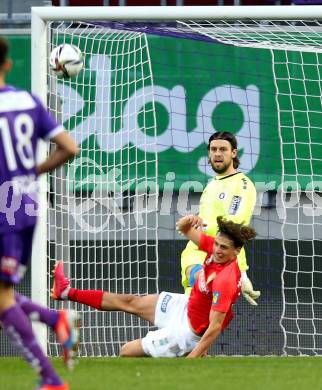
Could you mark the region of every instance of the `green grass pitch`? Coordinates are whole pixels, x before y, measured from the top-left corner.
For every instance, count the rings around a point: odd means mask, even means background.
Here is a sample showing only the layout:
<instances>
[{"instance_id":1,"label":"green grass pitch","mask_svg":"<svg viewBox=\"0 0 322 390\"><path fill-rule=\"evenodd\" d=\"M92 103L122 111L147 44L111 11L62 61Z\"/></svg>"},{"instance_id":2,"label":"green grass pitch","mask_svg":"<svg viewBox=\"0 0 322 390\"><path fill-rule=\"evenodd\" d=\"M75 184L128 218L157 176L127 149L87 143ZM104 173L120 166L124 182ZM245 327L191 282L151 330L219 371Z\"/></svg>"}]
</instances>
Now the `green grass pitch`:
<instances>
[{"instance_id":1,"label":"green grass pitch","mask_svg":"<svg viewBox=\"0 0 322 390\"><path fill-rule=\"evenodd\" d=\"M202 359L155 359L147 358L143 359L133 358L86 358L80 359L73 372L69 372L64 369L62 362L58 359L53 360L55 366L64 379L69 382L71 390L196 390L204 389L225 390L301 390L322 389L322 360L318 357L210 357ZM23 360L17 358L0 358L0 366L1 390L12 390L35 389L36 376Z\"/></svg>"},{"instance_id":2,"label":"green grass pitch","mask_svg":"<svg viewBox=\"0 0 322 390\"><path fill-rule=\"evenodd\" d=\"M322 360L318 357L210 357L201 359L157 359L147 358L143 359L135 358L86 358L80 359L73 372L66 372L60 360L54 359L54 365L62 376L69 382L71 390L195 390L205 389L224 390L301 390L322 389ZM20 358L0 358L0 370L1 390L33 390L36 383L36 376Z\"/></svg>"}]
</instances>

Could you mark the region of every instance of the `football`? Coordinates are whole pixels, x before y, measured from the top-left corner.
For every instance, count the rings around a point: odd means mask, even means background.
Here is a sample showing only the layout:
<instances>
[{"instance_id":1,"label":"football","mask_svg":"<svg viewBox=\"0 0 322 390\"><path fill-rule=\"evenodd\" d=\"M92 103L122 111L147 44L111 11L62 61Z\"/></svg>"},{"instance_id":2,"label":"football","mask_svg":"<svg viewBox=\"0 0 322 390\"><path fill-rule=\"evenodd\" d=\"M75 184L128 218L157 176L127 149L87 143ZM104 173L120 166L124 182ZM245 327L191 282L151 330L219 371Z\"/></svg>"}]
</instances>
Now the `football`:
<instances>
[{"instance_id":1,"label":"football","mask_svg":"<svg viewBox=\"0 0 322 390\"><path fill-rule=\"evenodd\" d=\"M52 50L50 55L49 64L51 71L55 73L57 76L67 78L73 77L78 75L82 69L84 65L83 57L82 53L78 47L67 43L59 45Z\"/></svg>"}]
</instances>

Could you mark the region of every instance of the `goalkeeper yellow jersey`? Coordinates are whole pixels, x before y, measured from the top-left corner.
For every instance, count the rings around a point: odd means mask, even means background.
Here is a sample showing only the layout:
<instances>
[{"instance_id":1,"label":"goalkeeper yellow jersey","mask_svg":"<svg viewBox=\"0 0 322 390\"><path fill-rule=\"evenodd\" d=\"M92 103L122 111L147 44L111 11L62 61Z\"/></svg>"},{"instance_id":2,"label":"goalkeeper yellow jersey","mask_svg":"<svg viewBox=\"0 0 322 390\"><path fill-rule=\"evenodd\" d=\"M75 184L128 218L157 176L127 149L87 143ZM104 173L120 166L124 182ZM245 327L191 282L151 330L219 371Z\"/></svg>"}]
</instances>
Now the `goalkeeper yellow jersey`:
<instances>
[{"instance_id":1,"label":"goalkeeper yellow jersey","mask_svg":"<svg viewBox=\"0 0 322 390\"><path fill-rule=\"evenodd\" d=\"M201 196L199 208L199 215L207 225L205 233L211 236L215 236L218 230L217 217L222 216L237 223L242 223L249 224L254 208L256 200L256 190L252 181L241 172L237 172L226 176L216 176L208 183ZM186 277L186 268L194 264L202 264L207 253L198 250L198 247L190 240L181 255L182 285L186 289L188 285L188 281ZM241 271L246 271L248 268L244 249L243 248L238 257L238 263Z\"/></svg>"}]
</instances>

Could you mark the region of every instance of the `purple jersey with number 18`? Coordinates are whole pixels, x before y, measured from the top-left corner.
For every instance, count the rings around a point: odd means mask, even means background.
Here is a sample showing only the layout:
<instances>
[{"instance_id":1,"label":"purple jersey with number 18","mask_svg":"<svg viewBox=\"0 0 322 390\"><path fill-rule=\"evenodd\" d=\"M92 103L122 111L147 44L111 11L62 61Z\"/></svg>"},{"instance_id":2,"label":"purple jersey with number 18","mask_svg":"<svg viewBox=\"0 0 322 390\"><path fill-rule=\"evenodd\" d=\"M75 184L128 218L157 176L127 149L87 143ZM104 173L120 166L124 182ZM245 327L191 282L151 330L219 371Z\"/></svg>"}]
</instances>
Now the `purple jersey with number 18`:
<instances>
[{"instance_id":1,"label":"purple jersey with number 18","mask_svg":"<svg viewBox=\"0 0 322 390\"><path fill-rule=\"evenodd\" d=\"M18 231L36 224L37 216L37 196L38 190L36 168L36 156L38 139L48 140L63 131L63 127L56 122L43 106L38 98L27 92L10 86L0 87L0 234L10 231Z\"/></svg>"}]
</instances>

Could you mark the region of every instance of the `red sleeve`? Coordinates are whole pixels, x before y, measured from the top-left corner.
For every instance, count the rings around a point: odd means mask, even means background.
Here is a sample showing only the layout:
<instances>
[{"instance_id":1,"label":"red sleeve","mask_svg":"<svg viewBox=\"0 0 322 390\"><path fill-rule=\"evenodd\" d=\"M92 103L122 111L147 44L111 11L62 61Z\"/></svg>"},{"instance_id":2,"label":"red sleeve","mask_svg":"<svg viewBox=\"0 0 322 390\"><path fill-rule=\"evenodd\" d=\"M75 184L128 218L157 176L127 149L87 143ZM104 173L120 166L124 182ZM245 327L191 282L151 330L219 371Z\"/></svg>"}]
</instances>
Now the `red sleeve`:
<instances>
[{"instance_id":1,"label":"red sleeve","mask_svg":"<svg viewBox=\"0 0 322 390\"><path fill-rule=\"evenodd\" d=\"M237 281L239 278L236 279L235 270L232 266L231 268L223 271L213 280L212 287L212 294L213 296L211 310L218 311L224 313L228 313L232 304L236 300L236 296L238 296L239 290L239 286Z\"/></svg>"},{"instance_id":2,"label":"red sleeve","mask_svg":"<svg viewBox=\"0 0 322 390\"><path fill-rule=\"evenodd\" d=\"M213 248L215 240L213 237L206 235L202 233L200 238L199 245L199 249L207 253L207 257L210 257L213 253Z\"/></svg>"}]
</instances>

